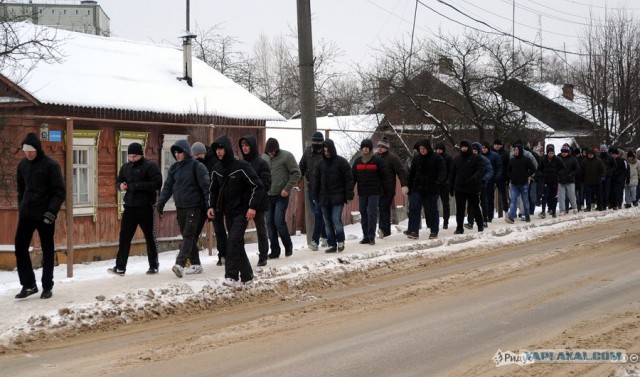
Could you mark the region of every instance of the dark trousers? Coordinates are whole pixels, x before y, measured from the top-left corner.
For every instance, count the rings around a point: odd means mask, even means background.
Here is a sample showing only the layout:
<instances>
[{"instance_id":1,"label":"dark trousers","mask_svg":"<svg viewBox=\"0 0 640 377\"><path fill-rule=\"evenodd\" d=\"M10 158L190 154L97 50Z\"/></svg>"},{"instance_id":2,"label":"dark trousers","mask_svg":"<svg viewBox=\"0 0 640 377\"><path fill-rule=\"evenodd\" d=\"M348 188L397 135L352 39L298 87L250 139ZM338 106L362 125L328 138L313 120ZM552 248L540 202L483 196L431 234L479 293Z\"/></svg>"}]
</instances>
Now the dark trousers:
<instances>
[{"instance_id":1,"label":"dark trousers","mask_svg":"<svg viewBox=\"0 0 640 377\"><path fill-rule=\"evenodd\" d=\"M314 224L312 236L312 240L318 245L320 237L327 239L322 212L320 205L313 203L313 191L311 187L308 187L307 191L307 195L309 202L309 207L312 212L314 220Z\"/></svg>"},{"instance_id":2,"label":"dark trousers","mask_svg":"<svg viewBox=\"0 0 640 377\"><path fill-rule=\"evenodd\" d=\"M330 247L336 247L338 242L344 242L345 238L344 227L342 221L342 215L344 204L332 204L328 205L321 205L321 209L324 217L325 228L327 235L327 242Z\"/></svg>"},{"instance_id":3,"label":"dark trousers","mask_svg":"<svg viewBox=\"0 0 640 377\"><path fill-rule=\"evenodd\" d=\"M281 252L281 248L278 239L279 236L282 241L285 251L294 249L292 243L285 217L290 198L277 195L269 195L269 208L266 214L266 223L268 231L270 243L271 253L278 257Z\"/></svg>"},{"instance_id":4,"label":"dark trousers","mask_svg":"<svg viewBox=\"0 0 640 377\"><path fill-rule=\"evenodd\" d=\"M543 214L546 212L547 204L553 215L557 214L556 213L556 208L558 197L558 183L544 183L543 190L541 202L541 209Z\"/></svg>"},{"instance_id":5,"label":"dark trousers","mask_svg":"<svg viewBox=\"0 0 640 377\"><path fill-rule=\"evenodd\" d=\"M613 208L617 208L622 206L624 195L624 181L612 181L611 185L610 200L610 206Z\"/></svg>"},{"instance_id":6,"label":"dark trousers","mask_svg":"<svg viewBox=\"0 0 640 377\"><path fill-rule=\"evenodd\" d=\"M262 259L267 259L269 251L269 240L268 235L265 218L265 210L257 210L254 218L254 222L256 230L258 242L259 258Z\"/></svg>"},{"instance_id":7,"label":"dark trousers","mask_svg":"<svg viewBox=\"0 0 640 377\"><path fill-rule=\"evenodd\" d=\"M145 238L149 267L157 269L159 267L158 258L158 248L155 233L155 218L153 206L133 207L129 207L125 206L121 222L118 251L116 259L116 267L121 270L126 270L127 263L130 251L131 242L138 226L140 226Z\"/></svg>"},{"instance_id":8,"label":"dark trousers","mask_svg":"<svg viewBox=\"0 0 640 377\"><path fill-rule=\"evenodd\" d=\"M500 182L496 182L495 186L498 192L498 195L500 202L502 206L502 213L500 210L499 213L499 217L501 217L503 212L508 212L510 207L509 206L509 202L507 192L507 186L506 182L502 181Z\"/></svg>"},{"instance_id":9,"label":"dark trousers","mask_svg":"<svg viewBox=\"0 0 640 377\"><path fill-rule=\"evenodd\" d=\"M228 246L225 264L225 278L230 278L237 281L238 280L245 282L253 279L253 272L245 250L244 235L246 231L247 225L246 213L242 213L235 215L225 215L226 222L228 233Z\"/></svg>"},{"instance_id":10,"label":"dark trousers","mask_svg":"<svg viewBox=\"0 0 640 377\"><path fill-rule=\"evenodd\" d=\"M480 228L484 227L487 217L486 213L488 204L487 203L487 187L482 185L479 195L479 200L481 212L480 218L484 219L478 226ZM470 208L467 208L467 215L468 219L467 220L470 225L474 225L474 219L476 215Z\"/></svg>"},{"instance_id":11,"label":"dark trousers","mask_svg":"<svg viewBox=\"0 0 640 377\"><path fill-rule=\"evenodd\" d=\"M188 258L192 264L200 264L199 253L197 245L198 227L201 219L202 209L201 207L196 207L192 208L177 208L177 219L181 234L183 239L180 246L179 252L176 258L176 264L184 267Z\"/></svg>"},{"instance_id":12,"label":"dark trousers","mask_svg":"<svg viewBox=\"0 0 640 377\"><path fill-rule=\"evenodd\" d=\"M449 186L446 184L439 186L439 196L442 204L443 214L443 224L449 225L448 224L450 216L450 211L449 190Z\"/></svg>"},{"instance_id":13,"label":"dark trousers","mask_svg":"<svg viewBox=\"0 0 640 377\"><path fill-rule=\"evenodd\" d=\"M602 192L601 189L601 185L597 184L595 185L588 185L584 184L584 196L586 200L586 209L590 210L592 206L592 203L594 195L596 200L594 204L598 205L600 209L599 204L601 201Z\"/></svg>"},{"instance_id":14,"label":"dark trousers","mask_svg":"<svg viewBox=\"0 0 640 377\"><path fill-rule=\"evenodd\" d=\"M538 195L538 184L535 180L531 180L529 184L529 210L531 215L533 215L536 207Z\"/></svg>"},{"instance_id":15,"label":"dark trousers","mask_svg":"<svg viewBox=\"0 0 640 377\"><path fill-rule=\"evenodd\" d=\"M598 202L598 206L602 209L606 209L608 204L609 204L609 199L611 183L611 177L606 177L604 181L602 182L601 187L601 194L600 198Z\"/></svg>"},{"instance_id":16,"label":"dark trousers","mask_svg":"<svg viewBox=\"0 0 640 377\"><path fill-rule=\"evenodd\" d=\"M221 216L215 215L212 221L216 239L216 247L218 251L218 256L221 258L225 258L227 249L227 235L224 220L224 215L219 215Z\"/></svg>"},{"instance_id":17,"label":"dark trousers","mask_svg":"<svg viewBox=\"0 0 640 377\"><path fill-rule=\"evenodd\" d=\"M479 193L470 193L457 191L455 192L456 208L456 214L457 230L462 231L465 229L463 228L465 217L465 209L468 209L473 215L477 224L479 230L484 228L480 225L483 224L483 220L479 202Z\"/></svg>"},{"instance_id":18,"label":"dark trousers","mask_svg":"<svg viewBox=\"0 0 640 377\"><path fill-rule=\"evenodd\" d=\"M575 184L576 196L577 209L579 210L584 207L584 190L583 185L580 181L580 183L576 182Z\"/></svg>"},{"instance_id":19,"label":"dark trousers","mask_svg":"<svg viewBox=\"0 0 640 377\"><path fill-rule=\"evenodd\" d=\"M495 206L495 183L492 182L487 185L485 196L486 200L486 208L483 208L483 215L487 222L491 222L494 218Z\"/></svg>"},{"instance_id":20,"label":"dark trousers","mask_svg":"<svg viewBox=\"0 0 640 377\"><path fill-rule=\"evenodd\" d=\"M36 286L36 280L29 253L29 249L34 231L38 231L42 250L43 258L42 265L43 269L42 274L42 286L43 290L51 290L54 284L53 280L54 260L54 243L55 223L51 224L46 224L41 220L28 219L20 217L15 238L15 251L16 261L20 284L25 288L31 288Z\"/></svg>"},{"instance_id":21,"label":"dark trousers","mask_svg":"<svg viewBox=\"0 0 640 377\"><path fill-rule=\"evenodd\" d=\"M379 202L379 229L387 236L391 234L391 208L394 199L394 195L389 195L380 197Z\"/></svg>"},{"instance_id":22,"label":"dark trousers","mask_svg":"<svg viewBox=\"0 0 640 377\"><path fill-rule=\"evenodd\" d=\"M421 220L421 216L422 210L424 210L425 218L431 234L437 235L439 230L439 213L437 205L439 194L422 194L415 192L409 195L409 203L410 207L409 214L409 219L408 232L418 234L419 232L419 227Z\"/></svg>"},{"instance_id":23,"label":"dark trousers","mask_svg":"<svg viewBox=\"0 0 640 377\"><path fill-rule=\"evenodd\" d=\"M369 240L375 240L375 235L378 216L378 209L379 205L380 195L369 195L367 196L359 196L359 209L361 216L361 225L363 233L363 238Z\"/></svg>"}]
</instances>

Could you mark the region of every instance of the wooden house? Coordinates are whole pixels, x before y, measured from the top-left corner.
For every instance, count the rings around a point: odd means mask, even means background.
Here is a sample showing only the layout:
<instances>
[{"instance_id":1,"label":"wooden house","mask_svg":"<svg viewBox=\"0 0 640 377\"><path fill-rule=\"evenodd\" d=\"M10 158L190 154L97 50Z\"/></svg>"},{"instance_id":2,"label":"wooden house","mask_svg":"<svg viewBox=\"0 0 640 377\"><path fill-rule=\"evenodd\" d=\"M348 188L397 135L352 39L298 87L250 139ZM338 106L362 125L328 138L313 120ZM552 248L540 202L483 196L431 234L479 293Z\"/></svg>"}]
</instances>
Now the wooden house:
<instances>
[{"instance_id":1,"label":"wooden house","mask_svg":"<svg viewBox=\"0 0 640 377\"><path fill-rule=\"evenodd\" d=\"M117 250L122 209L121 195L116 189L115 180L120 167L126 160L127 146L134 141L144 145L145 157L159 164L164 175L174 160L168 149L177 140L200 141L209 146L217 135L227 134L234 140L246 134L255 134L260 144L264 142L264 128L266 120L285 120L282 116L240 86L196 58L190 71L191 87L183 77L183 51L174 47L49 29L27 23L19 23L14 26L24 35L47 32L58 37L58 60L21 67L1 67L0 72L0 139L2 143L0 171L2 182L0 193L0 219L6 231L0 233L0 249L12 252L0 252L0 267L12 267L14 238L17 221L15 174L17 164L24 156L20 149L20 143L29 131L40 134L45 153L59 162L67 183L67 200L59 214L55 240L59 258L65 259L69 251L76 250L73 263L114 257ZM158 222L157 235L160 241L174 241L173 249L180 233L175 220L175 209L170 202L165 209L165 216ZM132 251L145 249L142 234L138 230Z\"/></svg>"}]
</instances>

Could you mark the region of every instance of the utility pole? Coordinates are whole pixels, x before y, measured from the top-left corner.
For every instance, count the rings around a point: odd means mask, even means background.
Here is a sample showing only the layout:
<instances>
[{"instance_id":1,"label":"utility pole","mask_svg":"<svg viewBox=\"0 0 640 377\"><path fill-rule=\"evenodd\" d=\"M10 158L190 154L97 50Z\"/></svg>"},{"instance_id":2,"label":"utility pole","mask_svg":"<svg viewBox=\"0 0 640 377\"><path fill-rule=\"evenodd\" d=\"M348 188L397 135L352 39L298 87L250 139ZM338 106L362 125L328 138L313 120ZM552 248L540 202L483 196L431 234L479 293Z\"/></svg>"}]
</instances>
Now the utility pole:
<instances>
[{"instance_id":1,"label":"utility pole","mask_svg":"<svg viewBox=\"0 0 640 377\"><path fill-rule=\"evenodd\" d=\"M316 118L316 108L314 74L314 65L311 22L310 0L297 0L298 47L299 57L300 90L302 139L303 152L306 148L307 144L311 139L312 134L317 131ZM304 191L305 215L305 223L307 243L311 242L313 227L313 217L311 211L310 204L307 198L308 185L304 184Z\"/></svg>"}]
</instances>

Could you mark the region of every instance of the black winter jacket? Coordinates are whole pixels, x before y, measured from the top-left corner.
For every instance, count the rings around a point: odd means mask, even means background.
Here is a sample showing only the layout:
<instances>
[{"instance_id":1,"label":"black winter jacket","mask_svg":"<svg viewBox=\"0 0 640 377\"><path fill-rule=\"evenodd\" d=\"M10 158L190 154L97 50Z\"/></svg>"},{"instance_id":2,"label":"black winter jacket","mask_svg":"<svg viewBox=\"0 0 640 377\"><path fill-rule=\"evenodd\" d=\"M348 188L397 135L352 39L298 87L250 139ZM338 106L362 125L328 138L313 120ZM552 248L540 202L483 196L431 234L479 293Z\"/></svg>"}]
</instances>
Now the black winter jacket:
<instances>
[{"instance_id":1,"label":"black winter jacket","mask_svg":"<svg viewBox=\"0 0 640 377\"><path fill-rule=\"evenodd\" d=\"M524 148L519 144L514 145L514 151L518 149L518 156L514 155L510 158L508 166L508 178L512 184L517 185L529 184L529 178L535 174L536 168L532 160L524 155Z\"/></svg>"},{"instance_id":2,"label":"black winter jacket","mask_svg":"<svg viewBox=\"0 0 640 377\"><path fill-rule=\"evenodd\" d=\"M307 187L308 189L313 185L316 168L317 163L323 159L322 147L319 152L313 150L313 146L307 148L304 152L302 157L300 160L299 165L301 173L305 178L305 182L308 186Z\"/></svg>"},{"instance_id":3,"label":"black winter jacket","mask_svg":"<svg viewBox=\"0 0 640 377\"><path fill-rule=\"evenodd\" d=\"M379 195L383 197L385 188L383 184L387 180L384 165L384 161L379 157L373 154L368 162L364 162L362 156L357 157L352 166L352 172L354 180L354 184L357 184L359 196Z\"/></svg>"},{"instance_id":4,"label":"black winter jacket","mask_svg":"<svg viewBox=\"0 0 640 377\"><path fill-rule=\"evenodd\" d=\"M256 210L260 209L265 194L265 190L261 180L257 175L255 171L247 161L239 160L235 159L230 139L226 136L219 136L214 143L215 149L219 146L223 147L225 151L225 155L221 162L215 166L212 176L211 185L209 189L209 198L210 208L213 208L216 213L223 213L232 217L246 213L249 208Z\"/></svg>"},{"instance_id":5,"label":"black winter jacket","mask_svg":"<svg viewBox=\"0 0 640 377\"><path fill-rule=\"evenodd\" d=\"M416 192L424 195L429 194L438 194L441 186L446 183L447 173L446 167L442 157L430 149L430 145L419 142L418 146L423 146L427 147L427 154L423 155L419 154L413 157L409 174L409 185L410 192Z\"/></svg>"},{"instance_id":6,"label":"black winter jacket","mask_svg":"<svg viewBox=\"0 0 640 377\"><path fill-rule=\"evenodd\" d=\"M581 169L583 180L584 185L592 186L600 184L602 180L606 177L606 167L603 161L595 156L591 158L588 157L584 159L581 165Z\"/></svg>"},{"instance_id":7,"label":"black winter jacket","mask_svg":"<svg viewBox=\"0 0 640 377\"><path fill-rule=\"evenodd\" d=\"M628 181L630 176L630 172L629 165L625 159L621 157L613 158L616 165L616 168L612 175L612 182L615 182L619 184L623 184Z\"/></svg>"},{"instance_id":8,"label":"black winter jacket","mask_svg":"<svg viewBox=\"0 0 640 377\"><path fill-rule=\"evenodd\" d=\"M566 167L559 172L559 183L564 184L571 184L576 183L576 177L580 176L580 165L577 159L573 155L569 155L566 157L561 157Z\"/></svg>"},{"instance_id":9,"label":"black winter jacket","mask_svg":"<svg viewBox=\"0 0 640 377\"><path fill-rule=\"evenodd\" d=\"M540 162L538 166L538 173L540 176L541 181L545 184L557 184L559 181L559 175L562 170L565 169L565 165L563 161L560 157L554 155L550 160L547 154L541 157Z\"/></svg>"},{"instance_id":10,"label":"black winter jacket","mask_svg":"<svg viewBox=\"0 0 640 377\"><path fill-rule=\"evenodd\" d=\"M17 185L19 216L25 218L36 220L42 220L45 213L48 212L57 216L61 206L65 199L66 192L60 167L56 161L45 155L40 141L35 134L29 133L24 140L21 145L27 144L33 146L37 152L35 159L31 161L26 158L22 159L19 164L17 170Z\"/></svg>"},{"instance_id":11,"label":"black winter jacket","mask_svg":"<svg viewBox=\"0 0 640 377\"><path fill-rule=\"evenodd\" d=\"M383 154L376 154L384 161L383 167L385 179L383 186L384 191L386 196L395 195L396 185L396 175L400 181L401 187L408 186L406 171L400 158L394 153L388 151Z\"/></svg>"},{"instance_id":12,"label":"black winter jacket","mask_svg":"<svg viewBox=\"0 0 640 377\"><path fill-rule=\"evenodd\" d=\"M143 157L135 162L126 162L121 168L116 181L116 189L120 192L120 183L127 183L127 189L123 201L125 207L136 207L151 206L155 204L158 190L162 187L162 175L157 164Z\"/></svg>"},{"instance_id":13,"label":"black winter jacket","mask_svg":"<svg viewBox=\"0 0 640 377\"><path fill-rule=\"evenodd\" d=\"M264 188L271 187L271 172L268 163L258 155L257 143L256 138L252 135L248 135L239 139L239 144L241 152L245 161L249 162L259 178ZM269 201L267 198L267 190L265 189L261 198L259 198L261 204L257 209L265 211L269 208ZM242 148L241 144L244 139L250 145L250 153L246 155L242 152Z\"/></svg>"},{"instance_id":14,"label":"black winter jacket","mask_svg":"<svg viewBox=\"0 0 640 377\"><path fill-rule=\"evenodd\" d=\"M449 180L449 185L450 195L455 192L472 193L480 192L481 188L481 182L484 172L483 162L481 156L474 154L468 142L469 148L465 153L462 153L453 160L451 173Z\"/></svg>"},{"instance_id":15,"label":"black winter jacket","mask_svg":"<svg viewBox=\"0 0 640 377\"><path fill-rule=\"evenodd\" d=\"M178 140L170 149L179 148L183 150L185 154L185 159L175 163L170 167L161 192L158 202L158 207L163 208L172 195L177 208L193 208L203 206L207 207L208 190L210 183L209 173L205 165L193 158L190 153L190 146L186 140Z\"/></svg>"},{"instance_id":16,"label":"black winter jacket","mask_svg":"<svg viewBox=\"0 0 640 377\"><path fill-rule=\"evenodd\" d=\"M331 138L324 141L323 147L329 149L330 157L324 157L316 166L316 171L314 175L313 190L313 197L316 202L321 205L330 205L346 203L354 198L352 169L347 160L342 157L337 155L335 146Z\"/></svg>"}]
</instances>

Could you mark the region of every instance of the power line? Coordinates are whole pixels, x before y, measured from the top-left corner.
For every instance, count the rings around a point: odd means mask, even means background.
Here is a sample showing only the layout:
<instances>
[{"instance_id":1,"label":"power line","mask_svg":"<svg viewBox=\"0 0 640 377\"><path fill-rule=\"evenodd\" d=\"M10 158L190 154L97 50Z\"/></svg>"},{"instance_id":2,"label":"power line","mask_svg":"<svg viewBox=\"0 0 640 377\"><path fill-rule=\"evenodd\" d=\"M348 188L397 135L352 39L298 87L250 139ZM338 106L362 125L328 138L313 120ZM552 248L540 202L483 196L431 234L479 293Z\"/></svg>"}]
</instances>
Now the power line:
<instances>
[{"instance_id":1,"label":"power line","mask_svg":"<svg viewBox=\"0 0 640 377\"><path fill-rule=\"evenodd\" d=\"M570 3L587 7L592 8L604 9L609 10L640 10L640 8L635 8L627 7L619 8L615 7L601 6L590 4L586 4L581 2L570 0L563 0Z\"/></svg>"}]
</instances>

